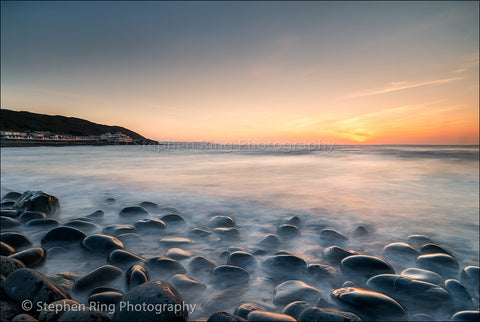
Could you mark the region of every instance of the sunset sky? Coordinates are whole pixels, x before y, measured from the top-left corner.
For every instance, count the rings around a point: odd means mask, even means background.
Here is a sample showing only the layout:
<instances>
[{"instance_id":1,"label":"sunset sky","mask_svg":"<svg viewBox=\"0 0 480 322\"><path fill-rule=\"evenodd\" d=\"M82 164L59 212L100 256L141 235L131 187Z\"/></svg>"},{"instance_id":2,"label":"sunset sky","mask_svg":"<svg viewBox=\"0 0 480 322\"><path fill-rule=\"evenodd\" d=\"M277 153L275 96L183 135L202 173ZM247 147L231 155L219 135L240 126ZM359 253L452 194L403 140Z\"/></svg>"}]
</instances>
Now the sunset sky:
<instances>
[{"instance_id":1,"label":"sunset sky","mask_svg":"<svg viewBox=\"0 0 480 322\"><path fill-rule=\"evenodd\" d=\"M95 2L23 2L1 1L1 108L79 117L98 123L123 126L155 140L238 142L334 142L338 144L479 144L479 2L419 2L326 2L218 2Z\"/></svg>"}]
</instances>

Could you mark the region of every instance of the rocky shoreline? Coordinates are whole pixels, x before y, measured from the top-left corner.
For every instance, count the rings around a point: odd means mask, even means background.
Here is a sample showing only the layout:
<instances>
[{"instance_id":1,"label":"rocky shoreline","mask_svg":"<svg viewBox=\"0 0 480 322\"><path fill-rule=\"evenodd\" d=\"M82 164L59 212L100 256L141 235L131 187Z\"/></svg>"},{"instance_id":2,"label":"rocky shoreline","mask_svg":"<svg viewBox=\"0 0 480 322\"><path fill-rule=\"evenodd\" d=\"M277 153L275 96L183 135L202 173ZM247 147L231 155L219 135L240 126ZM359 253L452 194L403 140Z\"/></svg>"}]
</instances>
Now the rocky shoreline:
<instances>
[{"instance_id":1,"label":"rocky shoreline","mask_svg":"<svg viewBox=\"0 0 480 322\"><path fill-rule=\"evenodd\" d=\"M384 245L375 241L374 233L364 226L358 226L349 234L345 235L331 228L306 222L294 215L284 218L276 228L276 234L266 234L258 241L242 240L242 233L233 217L217 213L212 214L205 225L192 227L176 208L164 207L148 201L122 208L118 213L118 224L104 225L105 212L118 202L113 198L107 198L94 212L63 222L60 201L56 196L40 191L27 191L23 193L9 192L1 200L1 273L0 296L2 321L283 321L478 321L480 317L479 306L479 266L461 267L454 253L424 235L409 235L405 240ZM104 263L87 272L68 271L46 276L37 270L51 261L69 260L73 253L79 261L97 260ZM323 250L320 261L296 254L288 247L308 231L314 231ZM159 255L144 257L132 250L144 240L157 242ZM378 249L381 256L375 256L365 251L365 246ZM210 251L201 254L198 245Z\"/></svg>"}]
</instances>

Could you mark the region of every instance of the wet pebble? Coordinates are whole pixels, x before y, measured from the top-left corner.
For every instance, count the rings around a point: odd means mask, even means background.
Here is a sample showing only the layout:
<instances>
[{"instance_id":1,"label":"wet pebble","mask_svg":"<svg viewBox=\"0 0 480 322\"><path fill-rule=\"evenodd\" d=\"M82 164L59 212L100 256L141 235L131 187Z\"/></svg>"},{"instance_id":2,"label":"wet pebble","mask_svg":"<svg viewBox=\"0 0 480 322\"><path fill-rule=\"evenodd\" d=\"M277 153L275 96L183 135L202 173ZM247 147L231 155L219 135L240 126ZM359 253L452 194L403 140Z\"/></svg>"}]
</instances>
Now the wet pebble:
<instances>
[{"instance_id":1,"label":"wet pebble","mask_svg":"<svg viewBox=\"0 0 480 322\"><path fill-rule=\"evenodd\" d=\"M75 282L83 275L79 273L64 272L56 274L47 277L57 285L68 291L72 291Z\"/></svg>"},{"instance_id":2,"label":"wet pebble","mask_svg":"<svg viewBox=\"0 0 480 322\"><path fill-rule=\"evenodd\" d=\"M60 211L60 205L59 201L57 197L51 194L47 193L43 191L26 191L20 196L13 206L15 210L20 211L39 211L43 212L48 216L52 216L56 214Z\"/></svg>"},{"instance_id":3,"label":"wet pebble","mask_svg":"<svg viewBox=\"0 0 480 322\"><path fill-rule=\"evenodd\" d=\"M257 310L262 310L262 308L256 304L251 302L247 302L240 305L235 309L234 314L242 318L247 319L249 313L254 311Z\"/></svg>"},{"instance_id":4,"label":"wet pebble","mask_svg":"<svg viewBox=\"0 0 480 322\"><path fill-rule=\"evenodd\" d=\"M440 253L436 253L434 254L430 254L418 256L416 261L418 265L422 268L426 269L431 270L441 275L445 274L449 274L453 271L458 270L459 266L458 262L451 256L446 254Z\"/></svg>"},{"instance_id":5,"label":"wet pebble","mask_svg":"<svg viewBox=\"0 0 480 322\"><path fill-rule=\"evenodd\" d=\"M303 311L311 306L310 304L304 301L295 301L288 304L282 309L281 313L284 314L288 315L298 320L299 317Z\"/></svg>"},{"instance_id":6,"label":"wet pebble","mask_svg":"<svg viewBox=\"0 0 480 322\"><path fill-rule=\"evenodd\" d=\"M14 253L15 253L15 249L9 245L5 243L3 242L4 241L0 242L0 255L4 256L8 256Z\"/></svg>"},{"instance_id":7,"label":"wet pebble","mask_svg":"<svg viewBox=\"0 0 480 322\"><path fill-rule=\"evenodd\" d=\"M390 264L383 260L379 258L374 256L364 255L355 255L344 258L341 262L341 271L346 277L355 281L359 281L363 282L373 276L381 274L394 274L394 271Z\"/></svg>"},{"instance_id":8,"label":"wet pebble","mask_svg":"<svg viewBox=\"0 0 480 322\"><path fill-rule=\"evenodd\" d=\"M256 310L248 314L248 321L267 322L271 321L272 322L296 322L296 320L290 316L284 314L271 312L264 311L258 310Z\"/></svg>"},{"instance_id":9,"label":"wet pebble","mask_svg":"<svg viewBox=\"0 0 480 322\"><path fill-rule=\"evenodd\" d=\"M12 191L10 192L9 192L3 196L2 201L7 201L7 200L11 201L15 201L19 199L22 195L23 194L18 192Z\"/></svg>"},{"instance_id":10,"label":"wet pebble","mask_svg":"<svg viewBox=\"0 0 480 322\"><path fill-rule=\"evenodd\" d=\"M36 266L40 264L44 261L45 255L45 251L43 248L39 247L32 247L34 248L29 248L11 255L10 254L10 258L14 258L19 260L23 263L24 263L26 267L32 267Z\"/></svg>"},{"instance_id":11,"label":"wet pebble","mask_svg":"<svg viewBox=\"0 0 480 322\"><path fill-rule=\"evenodd\" d=\"M94 234L87 237L83 239L82 244L86 249L92 252L106 254L110 253L114 250L119 249L124 249L124 246L122 242L116 238L111 236L100 234Z\"/></svg>"},{"instance_id":12,"label":"wet pebble","mask_svg":"<svg viewBox=\"0 0 480 322\"><path fill-rule=\"evenodd\" d=\"M188 237L192 239L198 240L199 239L203 239L207 238L211 236L211 233L205 229L197 228L198 227L194 228L188 233Z\"/></svg>"},{"instance_id":13,"label":"wet pebble","mask_svg":"<svg viewBox=\"0 0 480 322\"><path fill-rule=\"evenodd\" d=\"M23 234L15 232L5 232L0 235L0 240L5 243L17 250L23 249L32 246L32 242L28 237Z\"/></svg>"},{"instance_id":14,"label":"wet pebble","mask_svg":"<svg viewBox=\"0 0 480 322\"><path fill-rule=\"evenodd\" d=\"M330 263L334 265L339 265L341 261L345 258L349 256L356 255L358 255L358 253L352 250L348 250L338 246L330 246L332 247L325 248L323 254L324 258Z\"/></svg>"},{"instance_id":15,"label":"wet pebble","mask_svg":"<svg viewBox=\"0 0 480 322\"><path fill-rule=\"evenodd\" d=\"M132 233L136 233L136 229L133 225L129 225L113 224L115 225L110 225L104 228L103 230L103 234L104 234L112 236L118 236L122 234Z\"/></svg>"},{"instance_id":16,"label":"wet pebble","mask_svg":"<svg viewBox=\"0 0 480 322\"><path fill-rule=\"evenodd\" d=\"M300 230L294 225L285 224L280 226L277 230L277 234L281 239L288 240L290 239L299 237L301 234Z\"/></svg>"},{"instance_id":17,"label":"wet pebble","mask_svg":"<svg viewBox=\"0 0 480 322\"><path fill-rule=\"evenodd\" d=\"M180 248L170 248L165 254L165 256L176 260L182 260L190 257L191 255L191 253Z\"/></svg>"},{"instance_id":18,"label":"wet pebble","mask_svg":"<svg viewBox=\"0 0 480 322\"><path fill-rule=\"evenodd\" d=\"M119 268L115 266L109 265L103 265L81 276L75 283L73 288L74 292L85 292L99 286L110 285L116 285L120 279L124 277L123 271Z\"/></svg>"},{"instance_id":19,"label":"wet pebble","mask_svg":"<svg viewBox=\"0 0 480 322\"><path fill-rule=\"evenodd\" d=\"M306 262L301 258L297 256L293 255L274 255L267 258L261 263L268 276L277 279L290 279L299 278L303 277L306 271L307 267Z\"/></svg>"},{"instance_id":20,"label":"wet pebble","mask_svg":"<svg viewBox=\"0 0 480 322\"><path fill-rule=\"evenodd\" d=\"M469 294L464 285L457 280L453 279L449 279L445 281L445 287L447 291L451 294L454 302L454 307L456 312L457 311L471 310L474 308L472 300L472 296Z\"/></svg>"},{"instance_id":21,"label":"wet pebble","mask_svg":"<svg viewBox=\"0 0 480 322\"><path fill-rule=\"evenodd\" d=\"M480 311L476 310L478 311L461 311L454 314L450 319L450 321L461 321L468 322L479 321L480 319Z\"/></svg>"},{"instance_id":22,"label":"wet pebble","mask_svg":"<svg viewBox=\"0 0 480 322\"><path fill-rule=\"evenodd\" d=\"M14 322L36 322L39 321L32 316L28 314L23 313L14 317L11 321Z\"/></svg>"},{"instance_id":23,"label":"wet pebble","mask_svg":"<svg viewBox=\"0 0 480 322\"><path fill-rule=\"evenodd\" d=\"M206 285L197 280L193 279L188 276L184 274L174 274L168 278L168 282L174 286L181 294L189 298L194 300L198 296L207 289Z\"/></svg>"},{"instance_id":24,"label":"wet pebble","mask_svg":"<svg viewBox=\"0 0 480 322\"><path fill-rule=\"evenodd\" d=\"M275 295L274 300L275 305L285 305L297 301L303 301L308 303L314 305L318 302L322 295L320 290L302 281L298 280L288 280L276 286L274 290Z\"/></svg>"},{"instance_id":25,"label":"wet pebble","mask_svg":"<svg viewBox=\"0 0 480 322\"><path fill-rule=\"evenodd\" d=\"M0 209L0 216L8 217L12 218L16 218L20 215L19 214L16 210L8 209L4 209L3 207L1 211ZM5 205L5 203L2 203L2 207L6 206Z\"/></svg>"},{"instance_id":26,"label":"wet pebble","mask_svg":"<svg viewBox=\"0 0 480 322\"><path fill-rule=\"evenodd\" d=\"M41 310L38 318L39 322L43 322L58 321L61 316L72 307L79 307L80 303L76 301L69 299L64 299L56 301L55 301L50 304L56 309L52 310Z\"/></svg>"},{"instance_id":27,"label":"wet pebble","mask_svg":"<svg viewBox=\"0 0 480 322\"><path fill-rule=\"evenodd\" d=\"M234 227L235 225L235 221L230 217L228 216L218 215L210 218L208 222L211 227L219 228L223 227L224 228Z\"/></svg>"},{"instance_id":28,"label":"wet pebble","mask_svg":"<svg viewBox=\"0 0 480 322\"><path fill-rule=\"evenodd\" d=\"M298 319L299 322L322 321L342 321L347 322L362 321L359 316L353 313L349 312L342 311L334 309L327 309L316 307L311 307L305 309L300 315Z\"/></svg>"},{"instance_id":29,"label":"wet pebble","mask_svg":"<svg viewBox=\"0 0 480 322\"><path fill-rule=\"evenodd\" d=\"M42 219L46 218L46 214L42 212L38 211L24 211L19 217L19 221L23 223L26 223L31 220L36 219Z\"/></svg>"},{"instance_id":30,"label":"wet pebble","mask_svg":"<svg viewBox=\"0 0 480 322\"><path fill-rule=\"evenodd\" d=\"M104 211L101 210L97 210L91 213L86 216L87 217L91 219L98 220L102 220L104 217Z\"/></svg>"},{"instance_id":31,"label":"wet pebble","mask_svg":"<svg viewBox=\"0 0 480 322\"><path fill-rule=\"evenodd\" d=\"M348 239L347 237L333 229L324 229L319 233L322 244L326 246L341 245L345 243Z\"/></svg>"},{"instance_id":32,"label":"wet pebble","mask_svg":"<svg viewBox=\"0 0 480 322\"><path fill-rule=\"evenodd\" d=\"M353 232L353 236L356 238L365 238L369 236L369 232L368 232L367 228L362 225L360 225L356 227Z\"/></svg>"},{"instance_id":33,"label":"wet pebble","mask_svg":"<svg viewBox=\"0 0 480 322\"><path fill-rule=\"evenodd\" d=\"M408 244L409 244L415 248L418 249L422 249L420 248L427 244L433 244L433 241L428 237L424 235L409 235L407 239Z\"/></svg>"},{"instance_id":34,"label":"wet pebble","mask_svg":"<svg viewBox=\"0 0 480 322\"><path fill-rule=\"evenodd\" d=\"M462 282L472 293L472 295L474 295L478 298L479 294L479 290L480 286L479 282L480 274L480 270L479 266L466 266L462 271L460 275L460 278Z\"/></svg>"},{"instance_id":35,"label":"wet pebble","mask_svg":"<svg viewBox=\"0 0 480 322\"><path fill-rule=\"evenodd\" d=\"M125 269L133 265L134 264L140 264L145 262L145 259L133 253L126 251L122 249L116 249L111 252L108 257L108 260L110 264L117 266L123 269Z\"/></svg>"},{"instance_id":36,"label":"wet pebble","mask_svg":"<svg viewBox=\"0 0 480 322\"><path fill-rule=\"evenodd\" d=\"M177 226L182 226L186 224L186 223L183 217L179 214L174 213L170 213L161 217L160 219L167 224L170 229L170 226L174 227Z\"/></svg>"},{"instance_id":37,"label":"wet pebble","mask_svg":"<svg viewBox=\"0 0 480 322\"><path fill-rule=\"evenodd\" d=\"M232 227L230 228L215 228L213 232L219 236L221 240L228 241L236 240L240 239L240 233L238 229Z\"/></svg>"},{"instance_id":38,"label":"wet pebble","mask_svg":"<svg viewBox=\"0 0 480 322\"><path fill-rule=\"evenodd\" d=\"M441 282L442 284L442 277L438 274L434 272L428 270L416 268L409 268L402 271L401 274L402 275L406 276L413 279L428 282L434 284L440 285Z\"/></svg>"},{"instance_id":39,"label":"wet pebble","mask_svg":"<svg viewBox=\"0 0 480 322\"><path fill-rule=\"evenodd\" d=\"M116 288L112 287L102 286L95 288L88 293L88 297L90 297L94 295L95 294L107 292L112 292L119 293L123 295L124 293L120 290Z\"/></svg>"},{"instance_id":40,"label":"wet pebble","mask_svg":"<svg viewBox=\"0 0 480 322\"><path fill-rule=\"evenodd\" d=\"M154 213L154 214L159 212L160 211L160 207L156 203L148 201L144 201L140 203L139 206L145 209L150 213Z\"/></svg>"},{"instance_id":41,"label":"wet pebble","mask_svg":"<svg viewBox=\"0 0 480 322\"><path fill-rule=\"evenodd\" d=\"M191 244L192 242L190 239L181 237L165 237L167 238L162 238L159 243L166 246L170 246L172 247L179 246L183 246Z\"/></svg>"},{"instance_id":42,"label":"wet pebble","mask_svg":"<svg viewBox=\"0 0 480 322\"><path fill-rule=\"evenodd\" d=\"M203 275L208 274L213 271L216 265L214 262L207 258L203 256L196 256L189 262L188 267L189 271L191 274L200 276Z\"/></svg>"},{"instance_id":43,"label":"wet pebble","mask_svg":"<svg viewBox=\"0 0 480 322\"><path fill-rule=\"evenodd\" d=\"M214 313L208 318L207 322L242 322L247 321L247 320L241 317L224 312L219 311Z\"/></svg>"},{"instance_id":44,"label":"wet pebble","mask_svg":"<svg viewBox=\"0 0 480 322\"><path fill-rule=\"evenodd\" d=\"M227 264L241 267L247 270L247 271L251 271L255 269L257 265L257 261L253 255L247 252L243 251L235 251L231 253L230 253L228 257Z\"/></svg>"},{"instance_id":45,"label":"wet pebble","mask_svg":"<svg viewBox=\"0 0 480 322\"><path fill-rule=\"evenodd\" d=\"M271 234L269 234L262 239L259 244L260 247L264 247L267 249L275 249L279 247L281 243L277 235Z\"/></svg>"},{"instance_id":46,"label":"wet pebble","mask_svg":"<svg viewBox=\"0 0 480 322\"><path fill-rule=\"evenodd\" d=\"M147 282L149 281L149 275L147 270L143 266L139 265L133 265L128 269L126 274L127 282L129 289L131 289L137 286Z\"/></svg>"},{"instance_id":47,"label":"wet pebble","mask_svg":"<svg viewBox=\"0 0 480 322\"><path fill-rule=\"evenodd\" d=\"M88 302L89 303L94 302L100 304L107 304L105 305L115 304L119 303L124 294L121 293L112 291L108 291L106 292L96 293L89 297ZM99 307L99 305L96 306Z\"/></svg>"},{"instance_id":48,"label":"wet pebble","mask_svg":"<svg viewBox=\"0 0 480 322\"><path fill-rule=\"evenodd\" d=\"M395 242L387 245L383 250L384 255L387 256L392 257L396 257L400 256L406 258L412 258L414 259L420 255L420 253L414 248L408 244L407 243L399 242Z\"/></svg>"},{"instance_id":49,"label":"wet pebble","mask_svg":"<svg viewBox=\"0 0 480 322\"><path fill-rule=\"evenodd\" d=\"M0 271L3 276L8 277L9 275L10 274L16 270L21 268L25 268L25 264L19 260L14 258L4 256L0 256Z\"/></svg>"},{"instance_id":50,"label":"wet pebble","mask_svg":"<svg viewBox=\"0 0 480 322\"><path fill-rule=\"evenodd\" d=\"M41 240L41 244L43 247L60 246L71 246L76 245L81 243L83 239L87 237L87 234L81 230L71 227L56 227L49 231Z\"/></svg>"},{"instance_id":51,"label":"wet pebble","mask_svg":"<svg viewBox=\"0 0 480 322\"><path fill-rule=\"evenodd\" d=\"M212 272L212 281L213 283L222 287L227 287L237 285L247 285L250 279L250 274L244 269L240 267L231 265L221 265L216 267Z\"/></svg>"},{"instance_id":52,"label":"wet pebble","mask_svg":"<svg viewBox=\"0 0 480 322\"><path fill-rule=\"evenodd\" d=\"M160 278L166 278L171 275L176 274L183 274L187 271L182 264L175 260L165 257L162 256L150 258L145 262L152 276Z\"/></svg>"},{"instance_id":53,"label":"wet pebble","mask_svg":"<svg viewBox=\"0 0 480 322\"><path fill-rule=\"evenodd\" d=\"M64 226L72 227L75 228L88 232L93 231L99 229L99 226L91 222L83 220L75 219L77 220L72 220L65 223Z\"/></svg>"},{"instance_id":54,"label":"wet pebble","mask_svg":"<svg viewBox=\"0 0 480 322\"><path fill-rule=\"evenodd\" d=\"M430 254L441 253L449 255L453 257L452 253L442 247L435 244L427 244L423 246L422 245L421 251L420 249L421 254Z\"/></svg>"},{"instance_id":55,"label":"wet pebble","mask_svg":"<svg viewBox=\"0 0 480 322\"><path fill-rule=\"evenodd\" d=\"M0 216L0 226L1 230L6 230L14 228L20 226L21 224L19 221L13 218L4 216Z\"/></svg>"},{"instance_id":56,"label":"wet pebble","mask_svg":"<svg viewBox=\"0 0 480 322\"><path fill-rule=\"evenodd\" d=\"M29 221L26 223L26 227L27 227L31 229L36 229L53 228L58 226L61 224L57 219L51 218L45 218L43 219L33 219Z\"/></svg>"},{"instance_id":57,"label":"wet pebble","mask_svg":"<svg viewBox=\"0 0 480 322\"><path fill-rule=\"evenodd\" d=\"M141 217L145 217L149 215L148 211L144 208L139 206L129 206L131 207L126 207L121 210L119 214L119 216L124 218Z\"/></svg>"},{"instance_id":58,"label":"wet pebble","mask_svg":"<svg viewBox=\"0 0 480 322\"><path fill-rule=\"evenodd\" d=\"M157 233L160 231L167 229L167 227L166 223L159 219L153 218L147 218L136 221L134 225L138 232L147 233Z\"/></svg>"},{"instance_id":59,"label":"wet pebble","mask_svg":"<svg viewBox=\"0 0 480 322\"><path fill-rule=\"evenodd\" d=\"M307 271L309 275L315 282L322 283L326 283L335 288L339 287L342 283L342 279L339 272L333 267L328 265L320 264L308 264Z\"/></svg>"}]
</instances>

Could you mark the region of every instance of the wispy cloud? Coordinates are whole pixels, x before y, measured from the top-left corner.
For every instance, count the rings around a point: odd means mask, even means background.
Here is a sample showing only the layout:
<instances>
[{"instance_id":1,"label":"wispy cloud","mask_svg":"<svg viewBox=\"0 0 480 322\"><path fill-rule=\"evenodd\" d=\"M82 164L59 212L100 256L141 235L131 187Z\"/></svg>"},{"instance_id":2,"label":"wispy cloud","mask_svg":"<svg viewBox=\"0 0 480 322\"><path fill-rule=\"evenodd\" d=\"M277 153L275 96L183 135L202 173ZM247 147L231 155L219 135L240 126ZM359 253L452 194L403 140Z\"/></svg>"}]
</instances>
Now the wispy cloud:
<instances>
[{"instance_id":1,"label":"wispy cloud","mask_svg":"<svg viewBox=\"0 0 480 322\"><path fill-rule=\"evenodd\" d=\"M407 81L397 82L393 82L388 86L384 88L376 90L359 92L348 95L346 98L353 98L369 96L377 95L397 91L413 88L424 86L440 84L448 83L456 81L463 79L463 77L453 77L451 78L447 78L427 81L419 82L411 82Z\"/></svg>"}]
</instances>

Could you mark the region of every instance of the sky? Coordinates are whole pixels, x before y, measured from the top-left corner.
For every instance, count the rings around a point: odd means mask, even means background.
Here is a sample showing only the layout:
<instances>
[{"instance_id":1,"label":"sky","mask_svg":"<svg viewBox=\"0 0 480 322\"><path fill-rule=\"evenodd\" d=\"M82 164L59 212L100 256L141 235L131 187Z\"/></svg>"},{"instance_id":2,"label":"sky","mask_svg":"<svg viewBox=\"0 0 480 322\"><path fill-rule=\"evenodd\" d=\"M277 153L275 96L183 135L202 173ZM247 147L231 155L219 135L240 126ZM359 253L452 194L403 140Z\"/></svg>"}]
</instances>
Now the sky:
<instances>
[{"instance_id":1,"label":"sky","mask_svg":"<svg viewBox=\"0 0 480 322\"><path fill-rule=\"evenodd\" d=\"M84 2L40 1L1 1L1 108L84 118L97 123L124 126L152 139L164 141L193 141L279 143L393 144L479 144L479 1L335 2L324 1L170 2L88 1Z\"/></svg>"}]
</instances>

